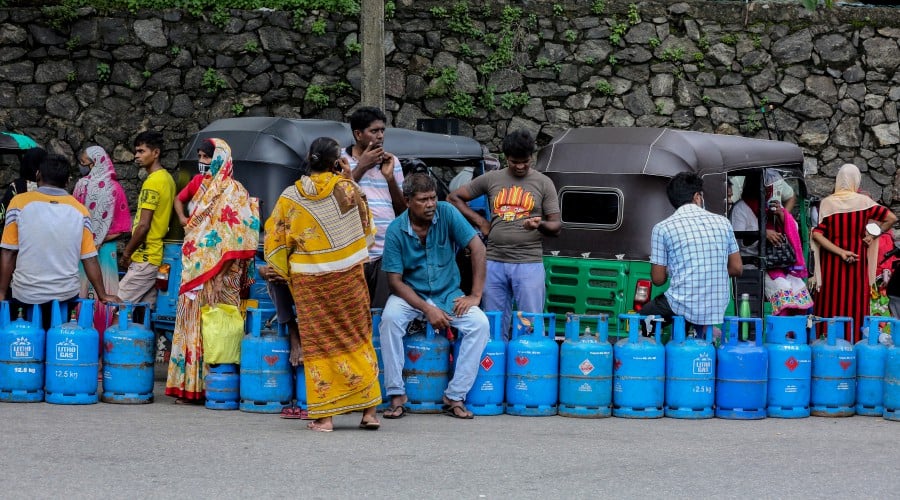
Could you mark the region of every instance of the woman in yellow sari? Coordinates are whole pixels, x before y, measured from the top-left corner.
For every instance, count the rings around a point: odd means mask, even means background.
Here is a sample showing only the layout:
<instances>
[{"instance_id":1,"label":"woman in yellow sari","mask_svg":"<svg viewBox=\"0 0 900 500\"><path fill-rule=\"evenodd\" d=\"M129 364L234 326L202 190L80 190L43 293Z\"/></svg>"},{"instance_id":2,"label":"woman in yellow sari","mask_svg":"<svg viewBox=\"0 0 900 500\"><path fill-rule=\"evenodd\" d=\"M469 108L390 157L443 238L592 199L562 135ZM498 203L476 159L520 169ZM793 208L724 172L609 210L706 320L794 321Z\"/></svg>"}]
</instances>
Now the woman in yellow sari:
<instances>
[{"instance_id":1,"label":"woman in yellow sari","mask_svg":"<svg viewBox=\"0 0 900 500\"><path fill-rule=\"evenodd\" d=\"M206 189L198 191L194 196L194 207L188 218L182 250L182 273L165 394L178 398L177 402L201 403L205 398L204 378L208 369L204 362L201 329L201 306L223 304L239 305L241 285L245 278L249 263L257 249L259 238L259 218L258 201L250 196L242 184L234 179L231 151L227 143L220 139L212 139L215 148L209 168L212 176Z\"/></svg>"},{"instance_id":2,"label":"woman in yellow sari","mask_svg":"<svg viewBox=\"0 0 900 500\"><path fill-rule=\"evenodd\" d=\"M333 139L322 137L312 142L308 157L310 175L304 176L282 193L265 225L265 256L270 267L290 284L296 307L305 369L309 417L316 419L306 427L317 432L332 432L333 416L358 410L364 411L359 428L375 430L380 426L375 411L381 400L381 390L377 378L378 369L371 336L372 327L367 286L363 270L375 232L371 214L358 186L339 172L349 168L341 158L339 144Z\"/></svg>"}]
</instances>

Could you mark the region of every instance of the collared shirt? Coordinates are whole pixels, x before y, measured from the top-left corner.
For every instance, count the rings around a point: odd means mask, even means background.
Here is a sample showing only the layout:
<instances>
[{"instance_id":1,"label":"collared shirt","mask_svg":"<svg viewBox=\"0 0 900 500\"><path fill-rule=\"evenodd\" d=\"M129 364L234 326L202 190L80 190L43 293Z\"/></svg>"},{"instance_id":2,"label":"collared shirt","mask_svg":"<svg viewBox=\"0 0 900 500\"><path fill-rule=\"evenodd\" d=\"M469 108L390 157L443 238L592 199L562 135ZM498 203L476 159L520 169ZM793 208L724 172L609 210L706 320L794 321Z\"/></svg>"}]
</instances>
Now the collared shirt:
<instances>
[{"instance_id":1,"label":"collared shirt","mask_svg":"<svg viewBox=\"0 0 900 500\"><path fill-rule=\"evenodd\" d=\"M376 260L382 257L386 230L396 216L388 183L381 171L380 166L376 165L365 172L360 179L358 183L366 196L366 200L371 211L376 229L375 242L369 249L370 260ZM403 172L399 159L395 158L393 173L397 185L401 186L404 180ZM351 171L356 169L358 165L358 160L354 158L344 150L342 154L348 161Z\"/></svg>"},{"instance_id":2,"label":"collared shirt","mask_svg":"<svg viewBox=\"0 0 900 500\"><path fill-rule=\"evenodd\" d=\"M423 244L411 225L408 209L392 222L386 231L382 267L385 272L401 274L404 282L408 285L422 298L426 300L431 299L436 306L448 313L452 313L454 300L464 294L460 289L460 275L456 262L456 254L459 249L466 246L476 236L476 232L458 210L447 202L438 202L434 217L426 235L426 240Z\"/></svg>"},{"instance_id":3,"label":"collared shirt","mask_svg":"<svg viewBox=\"0 0 900 500\"><path fill-rule=\"evenodd\" d=\"M731 224L725 217L714 214L690 202L682 206L671 216L655 225L651 235L651 263L668 267L669 287L665 294L674 313L685 317L688 322L700 325L722 324L725 310L730 297L730 281L728 273L728 256L739 251Z\"/></svg>"}]
</instances>

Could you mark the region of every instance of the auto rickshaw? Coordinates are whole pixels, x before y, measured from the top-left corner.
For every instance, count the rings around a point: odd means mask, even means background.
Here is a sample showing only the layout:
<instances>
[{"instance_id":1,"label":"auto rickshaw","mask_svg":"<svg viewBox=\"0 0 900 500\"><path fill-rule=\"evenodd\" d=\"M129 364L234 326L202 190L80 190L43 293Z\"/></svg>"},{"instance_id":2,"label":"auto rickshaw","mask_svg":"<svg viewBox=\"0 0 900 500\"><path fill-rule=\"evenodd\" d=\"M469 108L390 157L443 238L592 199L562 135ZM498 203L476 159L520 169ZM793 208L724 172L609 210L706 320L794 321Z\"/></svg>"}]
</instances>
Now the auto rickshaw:
<instances>
[{"instance_id":1,"label":"auto rickshaw","mask_svg":"<svg viewBox=\"0 0 900 500\"><path fill-rule=\"evenodd\" d=\"M776 174L795 196L792 214L799 223L804 251L808 256L809 199L803 177L803 154L798 146L784 142L661 128L569 128L539 151L535 168L550 177L558 191L563 229L559 237L544 239L547 296L545 309L563 316L567 312L582 314L607 314L612 317L638 310L667 287L653 287L650 276L650 237L653 226L675 212L665 193L669 179L681 172L695 172L703 178L706 209L728 217L730 204L740 197L740 192L733 192L729 200L729 183L737 189L748 176L759 177L760 199L764 200L766 179ZM746 293L750 294L752 315L759 317L770 309L763 294L763 274L766 270L765 247L766 203L761 203L758 215L759 233L738 233L739 241L756 240L760 241L756 255L743 255L745 273L733 281L732 298L727 314L734 314L734 297ZM618 335L618 321L610 321L610 335Z\"/></svg>"},{"instance_id":2,"label":"auto rickshaw","mask_svg":"<svg viewBox=\"0 0 900 500\"><path fill-rule=\"evenodd\" d=\"M335 138L344 149L354 143L349 124L330 120L269 117L241 117L217 120L192 136L183 150L175 178L178 190L182 189L197 172L197 152L200 141L210 138L224 139L231 147L234 166L234 177L244 185L251 195L259 198L261 220L266 220L282 191L305 173L305 159L308 148L314 139L324 136ZM480 144L472 138L394 128L385 131L384 148L399 158L406 174L416 169L426 170L437 179L439 195L449 193L449 185L460 175L480 175L490 162ZM181 271L181 242L184 233L174 213L165 244L160 286L152 319L154 329L170 337L174 328ZM255 281L250 290L250 305L272 307L264 282L257 274L258 266L265 264L261 245L251 272Z\"/></svg>"}]
</instances>

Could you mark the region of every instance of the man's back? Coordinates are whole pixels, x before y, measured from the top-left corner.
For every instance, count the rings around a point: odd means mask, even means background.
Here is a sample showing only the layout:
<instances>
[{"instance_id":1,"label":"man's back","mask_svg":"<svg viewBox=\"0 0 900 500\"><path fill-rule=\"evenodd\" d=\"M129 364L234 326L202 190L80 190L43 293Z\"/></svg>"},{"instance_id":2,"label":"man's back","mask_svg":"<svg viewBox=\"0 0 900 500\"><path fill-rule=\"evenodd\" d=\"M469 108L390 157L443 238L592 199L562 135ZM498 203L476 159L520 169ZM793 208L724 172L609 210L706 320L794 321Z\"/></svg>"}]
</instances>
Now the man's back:
<instances>
[{"instance_id":1,"label":"man's back","mask_svg":"<svg viewBox=\"0 0 900 500\"><path fill-rule=\"evenodd\" d=\"M80 260L96 255L91 232L89 211L63 189L43 185L39 190L16 195L9 204L6 222L0 247L18 251L12 282L13 297L25 303L44 303L54 299L67 300L77 295L80 288L78 265Z\"/></svg>"},{"instance_id":2,"label":"man's back","mask_svg":"<svg viewBox=\"0 0 900 500\"><path fill-rule=\"evenodd\" d=\"M652 244L651 263L668 267L669 287L666 295L675 314L684 315L689 322L704 325L721 323L723 313L730 295L728 264L729 255L739 251L731 225L725 217L714 214L694 204L686 204L679 208L673 215L657 224L653 229L651 237Z\"/></svg>"}]
</instances>

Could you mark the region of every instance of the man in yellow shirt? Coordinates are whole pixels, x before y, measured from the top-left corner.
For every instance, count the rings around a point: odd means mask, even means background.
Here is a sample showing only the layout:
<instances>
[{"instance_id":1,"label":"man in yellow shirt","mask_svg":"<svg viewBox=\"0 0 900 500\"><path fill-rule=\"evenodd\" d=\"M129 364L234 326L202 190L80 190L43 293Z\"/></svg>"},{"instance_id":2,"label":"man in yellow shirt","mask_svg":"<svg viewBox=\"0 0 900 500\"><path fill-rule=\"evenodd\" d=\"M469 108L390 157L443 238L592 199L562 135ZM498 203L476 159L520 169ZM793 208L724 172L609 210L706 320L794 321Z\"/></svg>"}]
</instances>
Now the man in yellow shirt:
<instances>
[{"instance_id":1,"label":"man in yellow shirt","mask_svg":"<svg viewBox=\"0 0 900 500\"><path fill-rule=\"evenodd\" d=\"M159 160L163 146L163 135L155 131L144 131L134 139L135 161L139 168L145 169L148 174L142 185L132 229L132 235L122 255L122 265L128 265L128 270L120 282L118 295L126 302L146 302L154 305L156 297L155 282L158 269L162 262L163 250L163 238L168 231L175 193L175 183L172 177L161 164Z\"/></svg>"}]
</instances>

